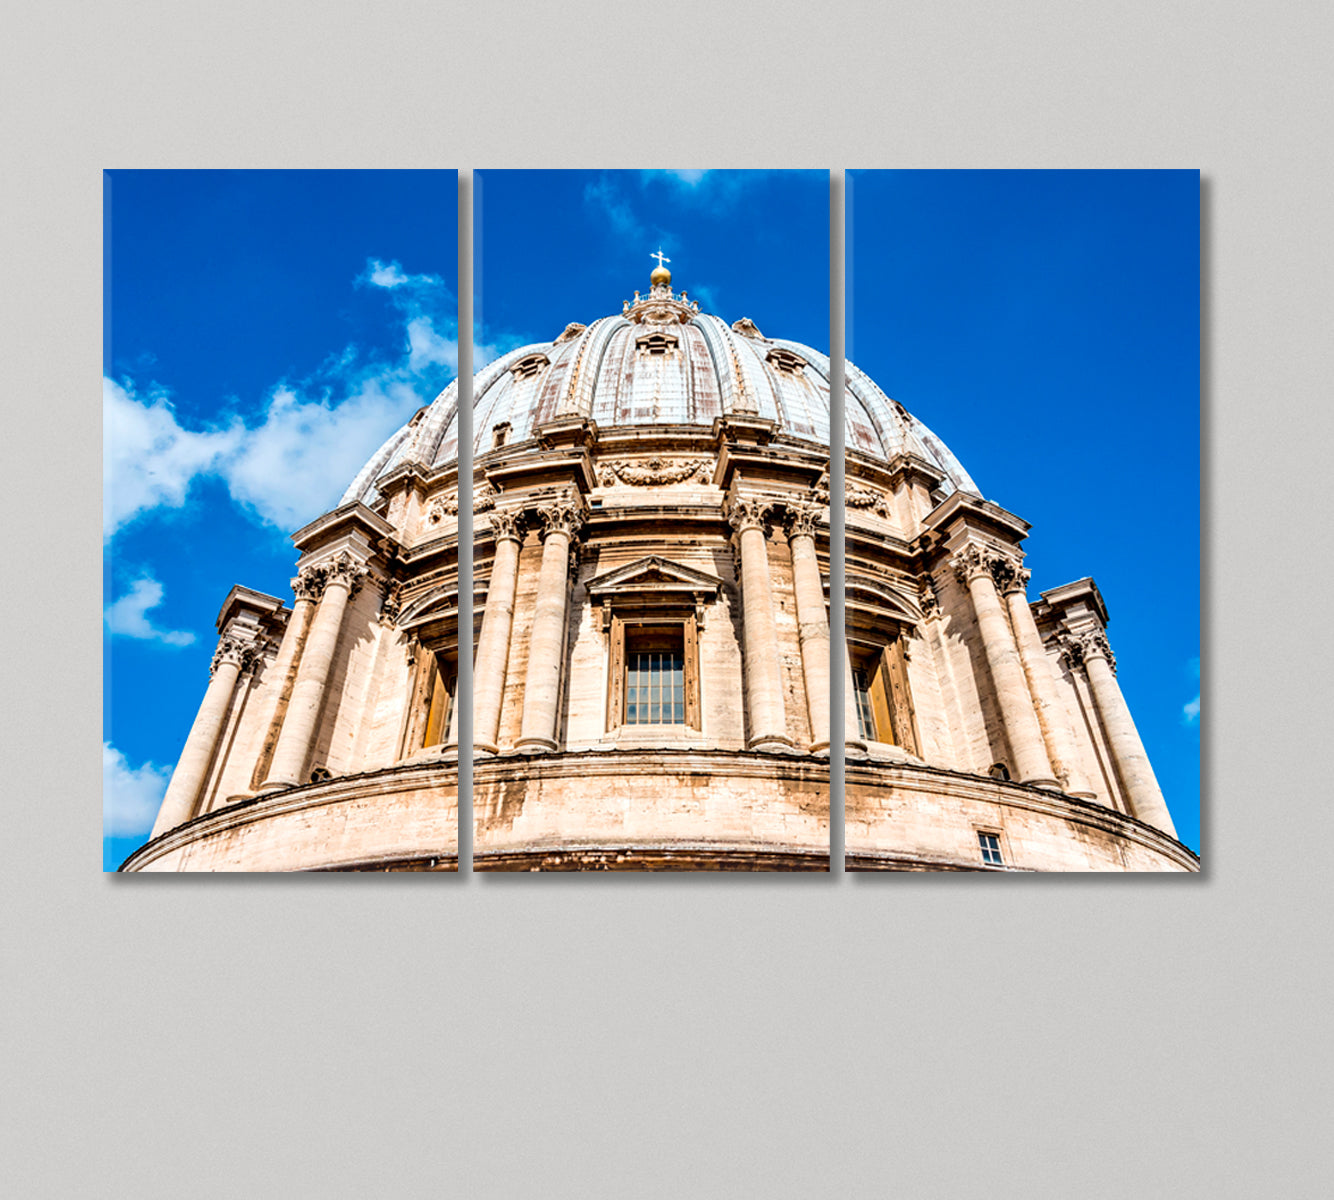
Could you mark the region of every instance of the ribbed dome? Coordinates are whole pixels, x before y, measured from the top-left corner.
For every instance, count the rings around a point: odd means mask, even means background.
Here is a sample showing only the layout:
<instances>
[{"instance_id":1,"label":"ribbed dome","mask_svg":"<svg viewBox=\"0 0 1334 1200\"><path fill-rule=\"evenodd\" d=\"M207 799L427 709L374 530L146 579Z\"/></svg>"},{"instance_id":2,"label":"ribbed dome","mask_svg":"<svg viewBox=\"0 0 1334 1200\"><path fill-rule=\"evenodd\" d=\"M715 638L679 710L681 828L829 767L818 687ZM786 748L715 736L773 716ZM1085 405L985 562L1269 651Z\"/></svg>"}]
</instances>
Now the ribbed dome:
<instances>
[{"instance_id":1,"label":"ribbed dome","mask_svg":"<svg viewBox=\"0 0 1334 1200\"><path fill-rule=\"evenodd\" d=\"M524 346L488 365L474 377L474 452L490 450L497 425L508 425L504 443L510 447L530 439L535 426L561 416L590 416L600 429L640 425L709 425L725 413L750 413L776 422L785 437L829 445L829 357L802 343L765 337L748 318L729 325L661 284L624 305L622 314L600 318L587 326L572 323L554 341ZM849 361L846 372L845 443L848 450L886 460L906 451L937 466L946 477L941 490L977 492L976 486L944 443ZM452 461L458 454L457 381L395 434L370 458L341 501L374 501L376 480L386 471L409 460L430 468Z\"/></svg>"}]
</instances>

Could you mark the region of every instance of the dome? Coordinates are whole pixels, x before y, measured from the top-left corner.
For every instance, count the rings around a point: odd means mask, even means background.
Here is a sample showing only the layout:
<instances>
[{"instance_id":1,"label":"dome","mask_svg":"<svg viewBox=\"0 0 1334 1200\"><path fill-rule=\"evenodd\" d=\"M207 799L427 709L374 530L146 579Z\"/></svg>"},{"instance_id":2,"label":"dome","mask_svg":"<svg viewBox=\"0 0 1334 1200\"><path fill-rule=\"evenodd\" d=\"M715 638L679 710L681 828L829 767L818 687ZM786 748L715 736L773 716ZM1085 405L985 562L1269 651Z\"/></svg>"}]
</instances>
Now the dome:
<instances>
[{"instance_id":1,"label":"dome","mask_svg":"<svg viewBox=\"0 0 1334 1200\"><path fill-rule=\"evenodd\" d=\"M828 447L830 419L830 363L827 355L798 341L766 337L748 317L729 324L671 289L669 273L659 267L649 294L624 303L622 313L601 317L586 325L571 322L555 340L515 348L474 375L474 452L490 451L500 430L507 446L529 441L536 426L559 417L590 416L601 429L638 425L709 426L723 414L746 413L774 421L781 436ZM940 491L980 493L963 467L941 440L850 362L846 363L845 444L847 451L884 461L909 452L935 466L944 477ZM454 460L458 455L457 380L386 442L367 463L340 501L373 503L377 478L400 463L414 461L429 469Z\"/></svg>"}]
</instances>

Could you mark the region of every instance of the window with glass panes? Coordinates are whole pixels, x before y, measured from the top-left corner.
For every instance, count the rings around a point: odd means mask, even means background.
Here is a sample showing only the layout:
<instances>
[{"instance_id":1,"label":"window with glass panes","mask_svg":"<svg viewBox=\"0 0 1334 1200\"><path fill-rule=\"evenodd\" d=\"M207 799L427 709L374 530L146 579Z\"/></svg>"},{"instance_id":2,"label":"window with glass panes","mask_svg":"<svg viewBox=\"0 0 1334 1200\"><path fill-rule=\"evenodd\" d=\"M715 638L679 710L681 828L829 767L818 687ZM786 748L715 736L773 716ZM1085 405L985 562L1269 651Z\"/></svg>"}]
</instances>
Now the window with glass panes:
<instances>
[{"instance_id":1,"label":"window with glass panes","mask_svg":"<svg viewBox=\"0 0 1334 1200\"><path fill-rule=\"evenodd\" d=\"M679 626L663 627L643 626L626 628L625 664L625 700L624 723L628 725L684 725L686 721L685 659L682 631Z\"/></svg>"},{"instance_id":2,"label":"window with glass panes","mask_svg":"<svg viewBox=\"0 0 1334 1200\"><path fill-rule=\"evenodd\" d=\"M870 681L868 671L864 668L853 668L853 684L856 701L859 735L864 741L877 741L876 730L870 695Z\"/></svg>"},{"instance_id":3,"label":"window with glass panes","mask_svg":"<svg viewBox=\"0 0 1334 1200\"><path fill-rule=\"evenodd\" d=\"M1003 865L999 839L995 833L978 832L978 836L984 863L991 865Z\"/></svg>"}]
</instances>

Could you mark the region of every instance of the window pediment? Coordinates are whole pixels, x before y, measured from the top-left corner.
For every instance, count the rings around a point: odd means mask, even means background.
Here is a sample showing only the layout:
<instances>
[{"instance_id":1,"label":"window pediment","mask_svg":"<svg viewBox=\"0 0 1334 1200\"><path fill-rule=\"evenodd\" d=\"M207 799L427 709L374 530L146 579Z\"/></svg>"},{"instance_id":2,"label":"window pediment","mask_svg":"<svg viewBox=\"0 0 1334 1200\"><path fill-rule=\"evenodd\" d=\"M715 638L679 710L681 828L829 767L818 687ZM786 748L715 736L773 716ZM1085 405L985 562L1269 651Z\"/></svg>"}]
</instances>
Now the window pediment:
<instances>
[{"instance_id":1,"label":"window pediment","mask_svg":"<svg viewBox=\"0 0 1334 1200\"><path fill-rule=\"evenodd\" d=\"M598 576L587 583L588 595L596 601L608 602L618 599L648 601L659 604L668 599L699 601L716 598L724 582L710 573L686 566L658 556L648 556Z\"/></svg>"}]
</instances>

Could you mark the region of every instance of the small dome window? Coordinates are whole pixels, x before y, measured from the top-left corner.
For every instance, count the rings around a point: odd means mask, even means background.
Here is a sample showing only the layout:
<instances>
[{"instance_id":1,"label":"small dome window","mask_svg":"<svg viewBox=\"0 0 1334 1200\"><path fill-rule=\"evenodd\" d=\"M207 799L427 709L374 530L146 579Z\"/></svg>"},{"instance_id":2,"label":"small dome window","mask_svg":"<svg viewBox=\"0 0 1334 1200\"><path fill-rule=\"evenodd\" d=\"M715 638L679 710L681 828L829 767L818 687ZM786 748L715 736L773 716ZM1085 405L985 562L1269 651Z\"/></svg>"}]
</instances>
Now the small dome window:
<instances>
[{"instance_id":1,"label":"small dome window","mask_svg":"<svg viewBox=\"0 0 1334 1200\"><path fill-rule=\"evenodd\" d=\"M526 356L511 366L510 370L512 375L516 380L528 378L536 374L545 366L549 365L550 359L544 354L540 352Z\"/></svg>"},{"instance_id":2,"label":"small dome window","mask_svg":"<svg viewBox=\"0 0 1334 1200\"><path fill-rule=\"evenodd\" d=\"M636 349L639 354L651 356L664 356L676 352L678 348L678 341L676 337L661 331L655 331L640 337L636 340Z\"/></svg>"},{"instance_id":3,"label":"small dome window","mask_svg":"<svg viewBox=\"0 0 1334 1200\"><path fill-rule=\"evenodd\" d=\"M802 374L807 364L805 359L787 349L775 347L768 352L766 359L770 366L780 373L794 376Z\"/></svg>"}]
</instances>

